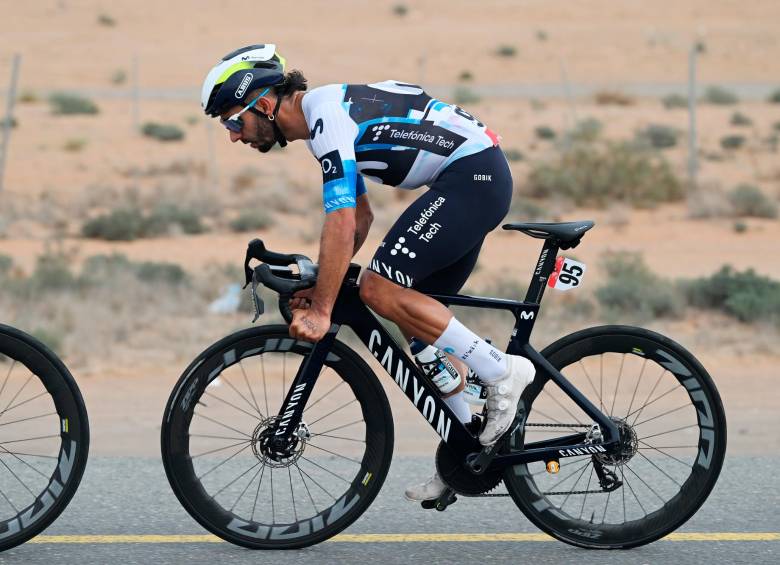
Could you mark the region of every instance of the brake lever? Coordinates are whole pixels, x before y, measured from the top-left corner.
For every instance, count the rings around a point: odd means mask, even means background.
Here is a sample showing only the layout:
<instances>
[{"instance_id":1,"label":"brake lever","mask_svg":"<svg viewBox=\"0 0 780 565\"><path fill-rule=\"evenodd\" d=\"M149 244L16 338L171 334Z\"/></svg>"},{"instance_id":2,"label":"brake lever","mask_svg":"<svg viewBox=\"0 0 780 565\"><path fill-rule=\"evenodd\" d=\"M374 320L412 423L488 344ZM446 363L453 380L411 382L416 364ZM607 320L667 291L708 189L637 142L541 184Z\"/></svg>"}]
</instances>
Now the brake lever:
<instances>
[{"instance_id":1,"label":"brake lever","mask_svg":"<svg viewBox=\"0 0 780 565\"><path fill-rule=\"evenodd\" d=\"M252 323L254 323L264 312L264 303L262 298L258 294L257 290L260 285L259 281L257 280L256 273L253 272L251 283L251 292L255 313Z\"/></svg>"}]
</instances>

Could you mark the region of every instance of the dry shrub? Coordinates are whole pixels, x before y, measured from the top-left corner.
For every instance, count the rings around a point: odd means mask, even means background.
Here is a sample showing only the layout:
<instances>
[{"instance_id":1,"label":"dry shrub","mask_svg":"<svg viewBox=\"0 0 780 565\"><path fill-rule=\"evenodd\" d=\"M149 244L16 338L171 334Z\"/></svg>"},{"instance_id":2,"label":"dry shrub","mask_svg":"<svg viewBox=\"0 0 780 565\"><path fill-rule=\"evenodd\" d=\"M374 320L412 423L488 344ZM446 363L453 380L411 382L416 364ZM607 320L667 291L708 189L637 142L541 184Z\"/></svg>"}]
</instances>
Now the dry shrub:
<instances>
[{"instance_id":1,"label":"dry shrub","mask_svg":"<svg viewBox=\"0 0 780 565\"><path fill-rule=\"evenodd\" d=\"M636 100L633 96L617 91L605 91L598 91L594 96L594 100L596 104L601 105L631 106L635 104Z\"/></svg>"}]
</instances>

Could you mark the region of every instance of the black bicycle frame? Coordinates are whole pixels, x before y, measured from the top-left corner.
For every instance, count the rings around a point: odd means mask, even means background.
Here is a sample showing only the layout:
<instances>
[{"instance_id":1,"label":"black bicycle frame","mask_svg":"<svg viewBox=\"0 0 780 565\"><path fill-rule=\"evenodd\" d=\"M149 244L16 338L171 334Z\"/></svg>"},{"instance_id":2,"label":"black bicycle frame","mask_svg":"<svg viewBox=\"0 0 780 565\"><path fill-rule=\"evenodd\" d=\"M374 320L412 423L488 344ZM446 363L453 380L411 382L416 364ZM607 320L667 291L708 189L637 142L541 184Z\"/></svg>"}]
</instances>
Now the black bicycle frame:
<instances>
[{"instance_id":1,"label":"black bicycle frame","mask_svg":"<svg viewBox=\"0 0 780 565\"><path fill-rule=\"evenodd\" d=\"M298 428L306 402L341 326L345 325L351 328L455 455L462 456L481 451L482 447L443 401L436 386L418 367L360 299L357 281L361 266L351 263L332 313L332 326L324 338L315 344L298 371L280 411L276 435L283 444ZM546 375L572 399L602 430L602 442L595 444L586 443L586 432L526 444L522 451L496 455L489 467L500 468L527 462L556 460L563 457L593 453L611 453L619 444L619 432L613 421L596 407L555 368L530 345L529 341L548 279L554 268L559 246L546 239L524 301L457 295L429 295L446 305L508 310L515 316L515 323L506 353L525 356L536 366L537 376Z\"/></svg>"}]
</instances>

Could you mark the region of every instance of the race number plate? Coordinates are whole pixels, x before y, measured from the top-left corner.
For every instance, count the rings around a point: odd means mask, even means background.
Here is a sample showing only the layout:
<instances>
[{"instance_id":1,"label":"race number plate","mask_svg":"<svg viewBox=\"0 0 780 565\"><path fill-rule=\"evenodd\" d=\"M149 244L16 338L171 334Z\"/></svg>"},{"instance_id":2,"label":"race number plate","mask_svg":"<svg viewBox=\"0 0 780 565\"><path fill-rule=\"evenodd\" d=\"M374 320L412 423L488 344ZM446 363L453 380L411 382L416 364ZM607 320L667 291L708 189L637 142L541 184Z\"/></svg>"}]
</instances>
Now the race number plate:
<instances>
[{"instance_id":1,"label":"race number plate","mask_svg":"<svg viewBox=\"0 0 780 565\"><path fill-rule=\"evenodd\" d=\"M548 280L548 285L553 288L564 291L576 288L581 284L587 266L583 263L567 258L561 256L556 259L555 268Z\"/></svg>"}]
</instances>

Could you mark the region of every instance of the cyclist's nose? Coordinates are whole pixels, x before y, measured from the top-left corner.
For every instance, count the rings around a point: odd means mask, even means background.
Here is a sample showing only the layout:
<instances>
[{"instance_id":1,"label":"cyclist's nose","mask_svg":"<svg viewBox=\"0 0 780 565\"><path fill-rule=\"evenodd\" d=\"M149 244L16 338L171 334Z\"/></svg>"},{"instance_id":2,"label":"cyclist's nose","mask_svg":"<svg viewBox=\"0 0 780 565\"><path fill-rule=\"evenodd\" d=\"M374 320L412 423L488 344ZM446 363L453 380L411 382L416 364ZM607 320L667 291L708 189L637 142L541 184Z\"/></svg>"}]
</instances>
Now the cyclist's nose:
<instances>
[{"instance_id":1,"label":"cyclist's nose","mask_svg":"<svg viewBox=\"0 0 780 565\"><path fill-rule=\"evenodd\" d=\"M230 140L234 143L240 140L242 136L241 132L239 132L229 131Z\"/></svg>"}]
</instances>

